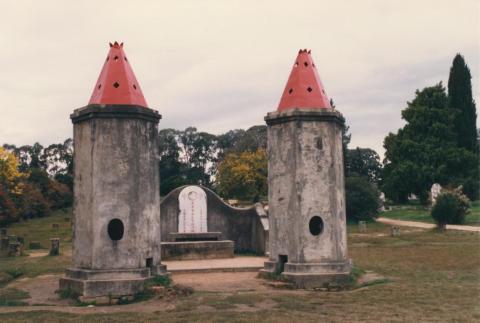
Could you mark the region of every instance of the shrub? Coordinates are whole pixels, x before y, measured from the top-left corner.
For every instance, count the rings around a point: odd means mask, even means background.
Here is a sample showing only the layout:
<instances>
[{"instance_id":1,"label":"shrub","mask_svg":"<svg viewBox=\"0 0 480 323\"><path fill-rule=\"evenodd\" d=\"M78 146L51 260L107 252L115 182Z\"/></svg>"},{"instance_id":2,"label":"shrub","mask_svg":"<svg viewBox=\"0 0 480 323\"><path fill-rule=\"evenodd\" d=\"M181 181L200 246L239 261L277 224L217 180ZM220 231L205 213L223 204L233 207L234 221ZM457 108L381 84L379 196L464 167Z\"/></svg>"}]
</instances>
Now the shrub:
<instances>
[{"instance_id":1,"label":"shrub","mask_svg":"<svg viewBox=\"0 0 480 323\"><path fill-rule=\"evenodd\" d=\"M437 198L437 200L431 211L431 215L439 227L442 228L447 224L460 224L464 223L466 215L469 211L469 206L470 206L468 198L464 195L458 190L450 191L442 192Z\"/></svg>"},{"instance_id":2,"label":"shrub","mask_svg":"<svg viewBox=\"0 0 480 323\"><path fill-rule=\"evenodd\" d=\"M50 203L53 210L64 208L72 206L73 202L73 196L72 192L67 185L61 183L55 180L50 180L50 181L47 193L47 198Z\"/></svg>"},{"instance_id":3,"label":"shrub","mask_svg":"<svg viewBox=\"0 0 480 323\"><path fill-rule=\"evenodd\" d=\"M51 205L49 201L45 198L40 190L35 186L29 183L24 185L22 203L21 213L23 218L26 219L39 217L43 217L49 215L51 209Z\"/></svg>"},{"instance_id":4,"label":"shrub","mask_svg":"<svg viewBox=\"0 0 480 323\"><path fill-rule=\"evenodd\" d=\"M378 217L378 211L381 205L380 198L379 199L380 193L375 185L369 182L366 178L360 177L346 177L346 207L347 219L356 221L363 220L369 220Z\"/></svg>"},{"instance_id":5,"label":"shrub","mask_svg":"<svg viewBox=\"0 0 480 323\"><path fill-rule=\"evenodd\" d=\"M3 226L9 224L18 220L19 212L14 202L9 195L0 185L0 226Z\"/></svg>"}]
</instances>

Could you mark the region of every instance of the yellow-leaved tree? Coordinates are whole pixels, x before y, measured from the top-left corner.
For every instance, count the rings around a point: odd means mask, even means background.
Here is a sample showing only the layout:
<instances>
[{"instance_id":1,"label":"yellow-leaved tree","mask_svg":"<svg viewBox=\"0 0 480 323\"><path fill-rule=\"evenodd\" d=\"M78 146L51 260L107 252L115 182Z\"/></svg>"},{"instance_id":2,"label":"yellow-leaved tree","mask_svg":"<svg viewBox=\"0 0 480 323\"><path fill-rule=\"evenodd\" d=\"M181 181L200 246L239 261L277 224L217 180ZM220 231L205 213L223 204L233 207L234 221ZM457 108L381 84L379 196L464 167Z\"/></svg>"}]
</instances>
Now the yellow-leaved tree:
<instances>
[{"instance_id":1,"label":"yellow-leaved tree","mask_svg":"<svg viewBox=\"0 0 480 323\"><path fill-rule=\"evenodd\" d=\"M220 164L218 168L218 173L216 177L216 186L220 194L226 198L235 198L245 200L251 200L255 202L259 201L262 196L266 196L267 192L267 161L266 152L263 148L253 152L248 151L237 153L230 153L226 155L224 159Z\"/></svg>"},{"instance_id":2,"label":"yellow-leaved tree","mask_svg":"<svg viewBox=\"0 0 480 323\"><path fill-rule=\"evenodd\" d=\"M18 195L22 193L22 180L26 178L28 175L19 171L18 168L19 163L15 155L4 148L0 146L0 185L9 193Z\"/></svg>"},{"instance_id":3,"label":"yellow-leaved tree","mask_svg":"<svg viewBox=\"0 0 480 323\"><path fill-rule=\"evenodd\" d=\"M1 147L0 148L0 225L7 224L16 221L18 216L19 216L18 203L22 193L23 181L26 177L26 174L19 172L18 167L18 161L14 154Z\"/></svg>"}]
</instances>

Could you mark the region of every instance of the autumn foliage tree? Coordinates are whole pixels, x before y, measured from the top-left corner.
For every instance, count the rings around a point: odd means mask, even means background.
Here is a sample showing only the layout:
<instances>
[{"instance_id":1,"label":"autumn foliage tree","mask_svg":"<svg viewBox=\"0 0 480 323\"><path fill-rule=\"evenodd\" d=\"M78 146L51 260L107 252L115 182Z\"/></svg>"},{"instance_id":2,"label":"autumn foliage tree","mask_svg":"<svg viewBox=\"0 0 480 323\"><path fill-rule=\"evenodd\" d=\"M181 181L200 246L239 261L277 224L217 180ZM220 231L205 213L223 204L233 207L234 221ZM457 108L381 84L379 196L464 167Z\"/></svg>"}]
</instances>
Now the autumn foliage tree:
<instances>
[{"instance_id":1,"label":"autumn foliage tree","mask_svg":"<svg viewBox=\"0 0 480 323\"><path fill-rule=\"evenodd\" d=\"M0 147L0 224L4 224L18 220L19 212L18 203L14 201L19 201L23 192L22 187L23 189L22 181L26 176L18 171L18 161L14 154L11 153L2 147Z\"/></svg>"},{"instance_id":2,"label":"autumn foliage tree","mask_svg":"<svg viewBox=\"0 0 480 323\"><path fill-rule=\"evenodd\" d=\"M73 202L72 188L73 184L73 142L68 138L65 142L44 147L38 143L31 146L27 145L18 147L6 144L0 148L0 225L5 225L23 219L46 216L53 210L71 206Z\"/></svg>"},{"instance_id":3,"label":"autumn foliage tree","mask_svg":"<svg viewBox=\"0 0 480 323\"><path fill-rule=\"evenodd\" d=\"M265 149L259 149L253 152L247 151L236 153L234 152L227 154L218 167L218 173L216 179L216 189L224 198L234 198L256 202L263 196L267 195L267 158Z\"/></svg>"}]
</instances>

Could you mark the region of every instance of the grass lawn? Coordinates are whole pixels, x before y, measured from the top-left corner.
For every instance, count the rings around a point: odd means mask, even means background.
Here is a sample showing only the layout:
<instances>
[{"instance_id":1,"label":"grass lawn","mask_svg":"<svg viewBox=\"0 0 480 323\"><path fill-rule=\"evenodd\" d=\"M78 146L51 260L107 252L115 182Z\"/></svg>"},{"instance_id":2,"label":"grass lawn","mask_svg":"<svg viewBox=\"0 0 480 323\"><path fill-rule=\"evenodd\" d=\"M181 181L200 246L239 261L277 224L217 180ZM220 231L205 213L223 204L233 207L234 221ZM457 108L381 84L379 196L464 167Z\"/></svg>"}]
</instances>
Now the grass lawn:
<instances>
[{"instance_id":1,"label":"grass lawn","mask_svg":"<svg viewBox=\"0 0 480 323\"><path fill-rule=\"evenodd\" d=\"M152 312L132 311L118 311L107 313L107 308L98 308L96 314L62 313L49 310L23 312L3 313L0 306L0 322L32 321L39 322L85 322L89 321L112 322L227 322L356 322L360 321L379 322L475 322L480 320L480 254L479 250L480 234L464 232L453 232L440 233L434 230L404 229L398 237L389 237L389 227L379 223L368 223L368 233L359 233L356 225L348 225L349 255L357 266L365 270L372 271L387 278L389 282L351 291L337 292L300 292L288 290L250 290L209 292L197 291L191 295L171 300L173 308L165 309L160 306ZM0 272L10 268L19 268L25 275L34 276L42 273L62 271L69 260L69 255L64 248L69 248L69 236L64 236L62 256L34 258L27 257L9 258L0 258ZM31 221L32 227L28 230L28 223L13 225L12 232L22 229L40 241L40 235L47 239L54 218ZM6 287L0 290L0 296L10 295L19 302L25 301L21 291L10 290ZM56 214L57 220L64 217Z\"/></svg>"},{"instance_id":2,"label":"grass lawn","mask_svg":"<svg viewBox=\"0 0 480 323\"><path fill-rule=\"evenodd\" d=\"M72 234L71 223L71 209L57 211L48 217L35 219L14 224L8 228L8 235L14 235L25 238L25 248L22 252L23 256L13 258L7 257L0 258L0 286L4 285L10 281L21 276L26 276L31 277L46 273L50 273L63 272L65 267L70 264L71 252L71 238ZM50 244L50 238L60 238L60 256L27 257L29 253L48 253ZM40 243L42 249L29 250L28 248L30 241L35 241ZM53 224L59 224L58 230L53 229Z\"/></svg>"},{"instance_id":3,"label":"grass lawn","mask_svg":"<svg viewBox=\"0 0 480 323\"><path fill-rule=\"evenodd\" d=\"M412 221L417 221L421 222L434 223L429 211L419 206L396 206L393 210L381 212L380 216L394 219ZM480 226L480 201L472 202L470 213L466 217L465 225L469 225Z\"/></svg>"}]
</instances>

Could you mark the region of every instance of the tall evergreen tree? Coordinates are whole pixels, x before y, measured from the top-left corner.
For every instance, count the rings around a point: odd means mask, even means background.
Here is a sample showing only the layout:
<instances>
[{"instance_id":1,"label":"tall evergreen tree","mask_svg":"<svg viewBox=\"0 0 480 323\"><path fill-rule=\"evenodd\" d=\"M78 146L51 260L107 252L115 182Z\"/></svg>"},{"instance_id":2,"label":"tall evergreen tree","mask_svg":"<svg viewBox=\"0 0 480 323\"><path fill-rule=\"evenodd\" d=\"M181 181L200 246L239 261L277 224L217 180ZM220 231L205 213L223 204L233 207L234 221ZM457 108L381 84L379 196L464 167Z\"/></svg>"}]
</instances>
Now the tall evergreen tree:
<instances>
[{"instance_id":1,"label":"tall evergreen tree","mask_svg":"<svg viewBox=\"0 0 480 323\"><path fill-rule=\"evenodd\" d=\"M459 112L455 119L455 131L457 135L457 141L459 146L468 150L478 155L477 131L476 126L476 107L472 96L471 73L462 55L458 54L454 58L450 73L448 83L448 89L449 107L459 110Z\"/></svg>"},{"instance_id":2,"label":"tall evergreen tree","mask_svg":"<svg viewBox=\"0 0 480 323\"><path fill-rule=\"evenodd\" d=\"M457 110L449 107L445 89L441 83L435 86L426 88L421 91L417 90L415 99L402 111L402 118L408 123L395 134L390 133L384 140L385 154L385 165L383 173L382 188L388 197L397 201L405 201L410 193L417 195L423 202L427 201L429 189L433 183L439 183L443 186L455 186L468 184L470 196L474 197L476 193L475 186L471 184L478 167L478 160L474 153L464 148L458 147L454 124L454 120L457 114Z\"/></svg>"}]
</instances>

